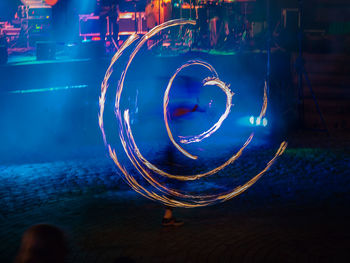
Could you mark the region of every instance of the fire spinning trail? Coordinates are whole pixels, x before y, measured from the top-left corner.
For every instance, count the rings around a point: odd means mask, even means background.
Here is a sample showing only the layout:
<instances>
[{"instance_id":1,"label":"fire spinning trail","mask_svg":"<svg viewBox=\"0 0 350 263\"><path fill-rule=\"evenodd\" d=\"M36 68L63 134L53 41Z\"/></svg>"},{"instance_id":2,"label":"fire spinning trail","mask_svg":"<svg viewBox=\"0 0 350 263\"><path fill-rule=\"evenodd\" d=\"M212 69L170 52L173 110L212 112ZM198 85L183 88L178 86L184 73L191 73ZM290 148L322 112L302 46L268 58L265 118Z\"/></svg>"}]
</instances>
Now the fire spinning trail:
<instances>
[{"instance_id":1,"label":"fire spinning trail","mask_svg":"<svg viewBox=\"0 0 350 263\"><path fill-rule=\"evenodd\" d=\"M141 153L134 139L130 123L129 109L127 109L122 113L120 107L121 95L123 91L125 78L130 65L135 56L146 42L152 37L161 31L171 27L185 25L195 25L196 21L184 19L176 19L164 23L153 28L138 41L135 48L132 52L118 83L115 102L115 112L119 127L119 134L120 140L126 154L133 165L146 181L160 193L150 191L137 182L137 181L121 164L118 159L115 149L107 142L104 128L103 117L106 94L109 84L109 80L113 72L113 66L128 47L140 38L135 34L131 35L128 39L112 58L111 62L101 86L101 95L99 99L100 110L99 115L99 124L105 144L108 149L110 156L123 174L125 180L133 190L146 197L152 200L159 201L168 206L190 208L204 206L228 200L242 193L255 183L271 166L279 156L281 156L287 147L287 143L283 141L272 159L269 161L264 169L243 185L229 191L223 193L210 195L190 195L180 190L170 188L154 179L152 173L162 176L177 180L187 181L191 181L199 179L203 177L213 175L232 163L240 157L243 151L249 144L253 138L254 133L251 134L241 148L225 162L219 166L205 173L192 175L181 175L171 174L160 169L156 166L148 161ZM226 95L226 110L215 124L208 130L198 135L185 137L179 136L180 143L186 144L199 142L210 136L219 129L222 123L229 114L232 104L232 98L234 94L226 84L220 80L218 75L214 68L209 64L203 61L197 60L191 60L180 66L170 79L164 94L163 103L163 112L165 125L169 138L175 147L183 154L189 158L196 160L198 156L193 155L181 147L174 139L168 123L168 111L169 93L173 82L178 73L183 69L194 65L198 65L206 68L211 72L212 76L207 78L203 81L203 86L210 85L217 85ZM261 118L266 114L267 103L266 84L265 82L263 102L259 118Z\"/></svg>"}]
</instances>

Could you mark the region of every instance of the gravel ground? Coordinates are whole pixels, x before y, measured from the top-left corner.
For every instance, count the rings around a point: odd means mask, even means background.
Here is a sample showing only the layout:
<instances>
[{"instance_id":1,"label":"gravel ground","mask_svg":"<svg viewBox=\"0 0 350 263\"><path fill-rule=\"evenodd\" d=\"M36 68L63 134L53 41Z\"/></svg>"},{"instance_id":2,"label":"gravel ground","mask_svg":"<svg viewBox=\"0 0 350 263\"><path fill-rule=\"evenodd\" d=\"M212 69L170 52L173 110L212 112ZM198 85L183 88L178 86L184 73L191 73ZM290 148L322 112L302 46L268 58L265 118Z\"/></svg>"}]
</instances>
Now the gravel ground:
<instances>
[{"instance_id":1,"label":"gravel ground","mask_svg":"<svg viewBox=\"0 0 350 263\"><path fill-rule=\"evenodd\" d=\"M176 209L174 214L186 222L182 228L161 228L162 205L143 198L131 190L120 178L112 162L106 157L78 159L44 163L10 164L0 166L0 262L11 262L16 254L23 231L31 225L42 222L46 222L58 225L67 233L70 249L68 262L112 262L119 257L127 257L137 262L300 262L345 262L350 246L349 216L350 198L350 161L349 140L344 137L313 136L310 132L291 136L289 147L280 160L251 188L243 194L223 204L195 209ZM225 181L240 183L248 180L253 172L259 168L258 163L273 152L267 149L261 149L260 154L249 154L241 159L237 165L224 170ZM224 181L213 177L214 181L206 180L201 186L195 185L190 190L218 185ZM206 159L201 165L205 168L225 160L223 156L212 157L209 164Z\"/></svg>"}]
</instances>

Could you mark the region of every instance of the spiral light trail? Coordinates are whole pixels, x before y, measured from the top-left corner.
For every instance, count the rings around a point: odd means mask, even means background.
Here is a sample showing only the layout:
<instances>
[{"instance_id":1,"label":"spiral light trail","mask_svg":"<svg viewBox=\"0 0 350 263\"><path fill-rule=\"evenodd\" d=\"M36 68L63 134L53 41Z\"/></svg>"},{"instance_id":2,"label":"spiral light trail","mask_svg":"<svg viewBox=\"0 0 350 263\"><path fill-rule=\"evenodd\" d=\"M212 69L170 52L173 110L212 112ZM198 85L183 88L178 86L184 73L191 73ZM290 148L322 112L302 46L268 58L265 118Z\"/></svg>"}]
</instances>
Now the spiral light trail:
<instances>
[{"instance_id":1,"label":"spiral light trail","mask_svg":"<svg viewBox=\"0 0 350 263\"><path fill-rule=\"evenodd\" d=\"M251 134L240 149L226 161L217 167L204 173L191 175L171 174L162 170L150 162L143 156L136 143L131 128L129 110L124 110L122 115L120 107L121 96L123 91L125 78L130 65L138 52L149 39L161 31L171 27L185 25L195 25L196 21L184 19L178 19L169 21L157 26L152 29L140 39L136 34L131 35L113 57L101 85L101 94L99 100L100 109L99 114L99 124L102 134L104 142L108 150L110 156L122 173L129 186L138 193L152 200L161 202L166 205L176 207L183 207L190 208L204 206L228 200L240 194L246 190L252 185L268 170L278 157L282 155L287 146L287 142L283 141L274 156L268 163L264 169L243 185L223 193L208 195L192 195L184 192L178 189L172 189L159 182L154 178L153 174L176 180L187 181L193 181L217 173L238 159L254 137L254 133ZM129 58L119 80L115 100L115 113L119 127L119 138L125 152L131 163L140 174L154 189L154 191L149 190L140 184L127 170L119 161L116 152L108 142L106 138L103 119L105 107L105 102L107 90L109 86L109 80L113 72L113 66L122 55L124 51L139 39ZM208 137L218 130L223 122L230 113L234 93L230 90L230 86L221 81L216 71L209 63L199 60L190 60L177 69L170 79L164 94L163 101L163 114L165 126L170 140L177 149L183 154L190 159L197 160L198 156L193 155L185 150L174 138L170 129L168 122L168 113L169 93L171 89L173 81L181 70L189 66L198 65L208 69L213 75L203 80L203 88L208 85L214 85L219 87L226 95L226 109L217 122L208 130L198 135L192 136L179 136L180 144L186 144L199 142ZM260 118L266 114L267 104L266 83L265 83L262 107L260 113Z\"/></svg>"}]
</instances>

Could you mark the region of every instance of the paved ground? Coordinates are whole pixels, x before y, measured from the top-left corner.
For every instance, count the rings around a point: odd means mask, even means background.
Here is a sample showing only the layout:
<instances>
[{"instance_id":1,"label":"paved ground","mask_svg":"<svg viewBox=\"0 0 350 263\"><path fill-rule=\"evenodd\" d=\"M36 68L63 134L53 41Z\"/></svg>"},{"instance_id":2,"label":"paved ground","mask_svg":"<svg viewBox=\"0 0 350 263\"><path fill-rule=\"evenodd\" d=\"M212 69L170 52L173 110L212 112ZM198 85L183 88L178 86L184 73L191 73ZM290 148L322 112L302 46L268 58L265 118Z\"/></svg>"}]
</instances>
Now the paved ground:
<instances>
[{"instance_id":1,"label":"paved ground","mask_svg":"<svg viewBox=\"0 0 350 263\"><path fill-rule=\"evenodd\" d=\"M162 209L159 204L149 201L129 190L116 174L113 164L105 157L43 163L8 165L0 165L0 262L11 262L17 251L22 232L31 225L40 222L48 222L58 225L67 233L71 250L68 262L112 262L121 255L130 258L137 262L326 262L345 262L349 260L350 238L350 228L348 224L350 217L350 179L349 175L350 161L349 140L344 141L339 138L328 139L324 137L309 136L311 140L306 140L303 133L292 137L290 146L284 155L260 181L245 193L226 203L209 207L194 209L175 209L176 216L187 222L182 228L162 228L160 224ZM242 181L250 176L241 172ZM255 159L244 159L253 164ZM295 139L303 136L303 140Z\"/></svg>"}]
</instances>

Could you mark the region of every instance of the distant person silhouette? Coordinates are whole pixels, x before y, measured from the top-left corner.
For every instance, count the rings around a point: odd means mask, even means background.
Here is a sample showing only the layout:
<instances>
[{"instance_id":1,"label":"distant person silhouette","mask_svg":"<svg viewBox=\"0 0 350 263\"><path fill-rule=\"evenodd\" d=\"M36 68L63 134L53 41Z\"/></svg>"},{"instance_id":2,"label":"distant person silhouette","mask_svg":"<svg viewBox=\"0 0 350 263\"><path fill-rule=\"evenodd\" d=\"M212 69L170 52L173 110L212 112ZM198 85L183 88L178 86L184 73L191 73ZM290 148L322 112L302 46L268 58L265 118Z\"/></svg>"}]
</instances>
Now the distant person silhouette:
<instances>
[{"instance_id":1,"label":"distant person silhouette","mask_svg":"<svg viewBox=\"0 0 350 263\"><path fill-rule=\"evenodd\" d=\"M15 263L61 263L65 262L65 258L67 254L67 247L66 240L64 232L57 227L52 225L46 224L38 224L31 227L25 231L22 237L20 250L14 262Z\"/></svg>"},{"instance_id":2,"label":"distant person silhouette","mask_svg":"<svg viewBox=\"0 0 350 263\"><path fill-rule=\"evenodd\" d=\"M175 127L177 126L181 126L181 122L186 119L193 117L193 114L200 112L205 112L205 110L199 106L199 98L201 87L200 82L196 79L192 77L186 76L181 76L176 88L177 94L171 98L172 103L168 104L168 117L169 121L174 123L174 127L177 131L176 134L182 134L182 130L181 127ZM165 159L164 163L168 164L168 169L170 169L170 173L176 174L180 173L179 168L176 164L175 152L174 151L175 147L171 144L166 147L165 154ZM173 215L173 208L169 206L165 206L164 214L162 220L162 226L181 226L185 223L181 220L176 219ZM176 186L181 187L181 183L177 183L173 181L173 185Z\"/></svg>"}]
</instances>

